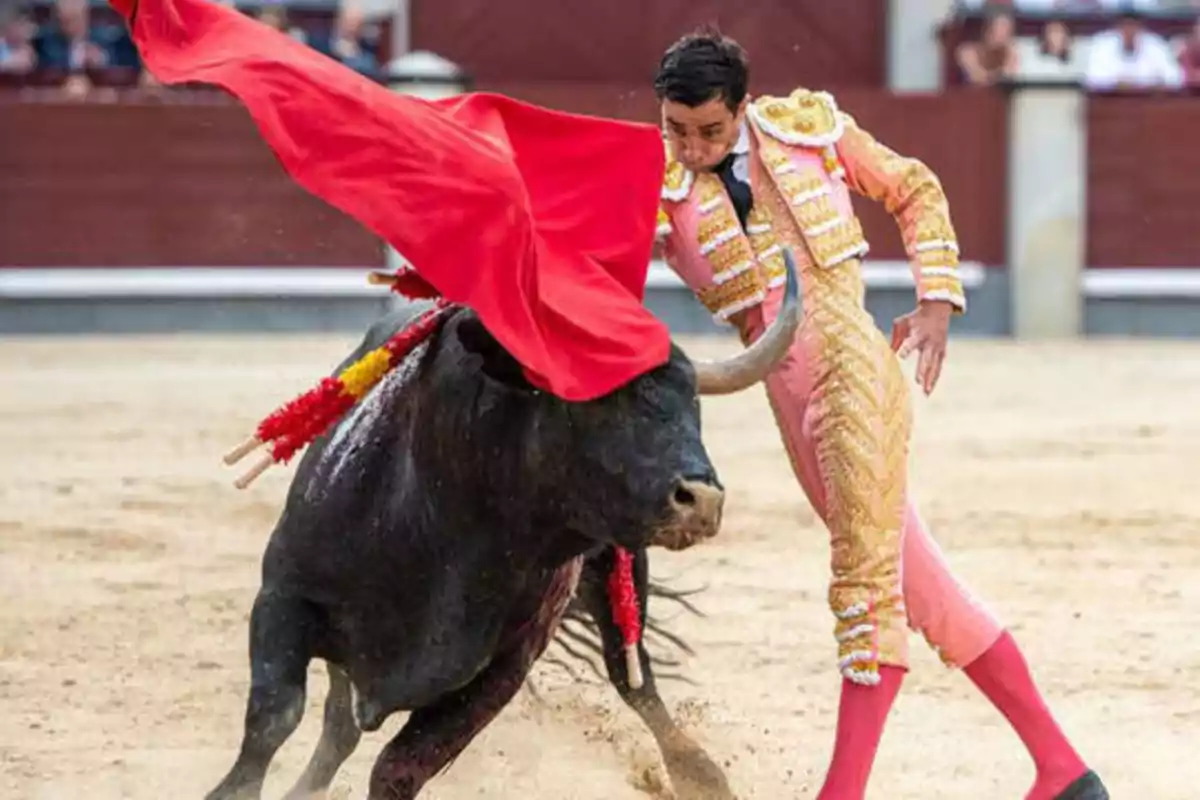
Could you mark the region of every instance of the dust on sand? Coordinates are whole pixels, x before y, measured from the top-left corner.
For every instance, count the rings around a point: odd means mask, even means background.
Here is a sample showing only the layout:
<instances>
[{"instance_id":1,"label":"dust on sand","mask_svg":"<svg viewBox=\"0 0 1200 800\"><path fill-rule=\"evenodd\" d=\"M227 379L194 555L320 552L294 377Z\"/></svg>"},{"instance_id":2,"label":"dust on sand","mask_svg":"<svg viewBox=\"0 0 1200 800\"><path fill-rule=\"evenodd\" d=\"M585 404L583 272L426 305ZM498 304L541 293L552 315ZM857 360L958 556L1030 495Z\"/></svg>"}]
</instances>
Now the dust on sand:
<instances>
[{"instance_id":1,"label":"dust on sand","mask_svg":"<svg viewBox=\"0 0 1200 800\"><path fill-rule=\"evenodd\" d=\"M278 512L291 468L273 469L247 492L234 491L218 457L279 402L308 387L350 348L355 336L299 338L6 339L0 345L0 795L7 798L177 798L202 796L230 766L239 740L246 682L246 617L257 582L260 551ZM1200 348L1187 344L1088 343L1040 346L956 340L939 391L918 401L913 473L922 509L955 568L1012 626L1063 724L1121 799L1169 800L1195 797L1200 780L1200 636L1200 494L1195 486L1200 437ZM710 585L699 601L708 618L679 617L674 623L699 651L684 667L697 686L668 682L662 690L690 731L723 763L742 797L774 800L815 795L831 745L838 686L825 593L827 554L823 532L792 479L761 390L705 402L706 441L729 489L727 520L719 542L682 554L654 553L654 572L682 586ZM582 669L579 683L546 663L534 675L540 701L526 690L425 795L438 800L533 797L560 800L635 800L660 793L662 778L649 737L608 686ZM1033 773L1020 745L995 711L916 639L913 668L883 741L870 794L872 800L1022 797ZM325 685L323 668L313 664L305 723L276 759L266 796L278 796L295 778L315 743ZM364 741L335 783L335 796L363 796L370 764L399 717ZM711 357L735 346L728 339L684 342Z\"/></svg>"}]
</instances>

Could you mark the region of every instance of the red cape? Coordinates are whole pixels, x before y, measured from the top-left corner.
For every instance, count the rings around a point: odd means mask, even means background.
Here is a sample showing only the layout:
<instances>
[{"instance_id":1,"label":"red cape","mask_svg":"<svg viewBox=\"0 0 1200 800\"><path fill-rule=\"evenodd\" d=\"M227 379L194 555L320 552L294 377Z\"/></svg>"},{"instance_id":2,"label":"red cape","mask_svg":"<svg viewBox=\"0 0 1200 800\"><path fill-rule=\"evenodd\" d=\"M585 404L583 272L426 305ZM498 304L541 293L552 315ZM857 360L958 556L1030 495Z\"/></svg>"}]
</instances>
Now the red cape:
<instances>
[{"instance_id":1,"label":"red cape","mask_svg":"<svg viewBox=\"0 0 1200 800\"><path fill-rule=\"evenodd\" d=\"M652 247L664 161L661 133L653 126L560 113L491 94L469 94L434 103L396 93L239 12L207 0L109 0L131 23L132 36L147 68L163 83L201 82L220 86L240 100L285 169L300 186L351 216L395 247L446 299L473 307L489 330L523 366L531 382L567 400L592 400L668 360L670 334L641 304Z\"/></svg>"}]
</instances>

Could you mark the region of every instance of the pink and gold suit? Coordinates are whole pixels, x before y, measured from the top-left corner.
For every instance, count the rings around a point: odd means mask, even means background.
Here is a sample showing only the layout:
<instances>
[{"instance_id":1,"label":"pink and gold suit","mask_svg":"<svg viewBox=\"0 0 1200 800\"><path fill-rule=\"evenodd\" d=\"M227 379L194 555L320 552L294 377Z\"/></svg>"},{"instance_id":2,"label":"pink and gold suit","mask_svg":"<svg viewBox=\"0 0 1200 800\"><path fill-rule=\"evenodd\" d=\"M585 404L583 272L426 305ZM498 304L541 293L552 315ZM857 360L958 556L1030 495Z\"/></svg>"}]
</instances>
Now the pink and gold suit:
<instances>
[{"instance_id":1,"label":"pink and gold suit","mask_svg":"<svg viewBox=\"0 0 1200 800\"><path fill-rule=\"evenodd\" d=\"M876 684L880 663L907 668L908 627L920 632L948 666L967 665L989 648L1003 632L999 623L952 575L908 495L907 467L911 422L910 394L897 357L865 308L861 260L869 248L851 202L851 191L883 203L899 226L920 299L946 301L965 312L965 300L958 270L958 247L945 196L937 177L920 161L898 155L860 128L829 94L799 89L787 97L759 97L748 104L749 178L754 203L744 228L719 176L686 170L669 151L658 225L668 263L717 319L735 324L746 344L758 337L779 310L784 280L783 247L793 249L803 282L804 323L788 356L767 380L768 397L797 478L831 535L830 603L841 674L858 683Z\"/></svg>"}]
</instances>

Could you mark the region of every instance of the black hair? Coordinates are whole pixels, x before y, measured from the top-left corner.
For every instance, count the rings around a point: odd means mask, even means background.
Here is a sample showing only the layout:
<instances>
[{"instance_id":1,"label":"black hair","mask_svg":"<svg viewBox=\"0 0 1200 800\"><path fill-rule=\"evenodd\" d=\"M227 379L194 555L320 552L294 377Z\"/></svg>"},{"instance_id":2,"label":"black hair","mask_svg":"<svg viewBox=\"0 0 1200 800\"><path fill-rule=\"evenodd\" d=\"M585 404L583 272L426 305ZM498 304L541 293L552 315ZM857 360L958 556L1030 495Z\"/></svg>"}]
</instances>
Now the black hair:
<instances>
[{"instance_id":1,"label":"black hair","mask_svg":"<svg viewBox=\"0 0 1200 800\"><path fill-rule=\"evenodd\" d=\"M998 3L989 3L984 6L982 14L983 22L985 26L989 26L998 19L1006 18L1014 22L1016 21L1016 14L1013 8L1009 5Z\"/></svg>"},{"instance_id":2,"label":"black hair","mask_svg":"<svg viewBox=\"0 0 1200 800\"><path fill-rule=\"evenodd\" d=\"M1074 46L1074 36L1064 20L1058 19L1051 19L1046 22L1039 34L1038 40L1039 50L1042 54L1056 59L1065 64L1071 60L1071 52ZM1049 48L1048 33L1050 26L1055 24L1062 25L1066 31L1066 39L1063 52L1056 54L1051 54Z\"/></svg>"},{"instance_id":3,"label":"black hair","mask_svg":"<svg viewBox=\"0 0 1200 800\"><path fill-rule=\"evenodd\" d=\"M723 35L715 25L706 25L676 41L662 57L654 83L656 95L660 101L667 100L691 107L697 107L718 97L722 99L730 110L735 112L747 94L749 71L749 61L746 53L736 41Z\"/></svg>"}]
</instances>

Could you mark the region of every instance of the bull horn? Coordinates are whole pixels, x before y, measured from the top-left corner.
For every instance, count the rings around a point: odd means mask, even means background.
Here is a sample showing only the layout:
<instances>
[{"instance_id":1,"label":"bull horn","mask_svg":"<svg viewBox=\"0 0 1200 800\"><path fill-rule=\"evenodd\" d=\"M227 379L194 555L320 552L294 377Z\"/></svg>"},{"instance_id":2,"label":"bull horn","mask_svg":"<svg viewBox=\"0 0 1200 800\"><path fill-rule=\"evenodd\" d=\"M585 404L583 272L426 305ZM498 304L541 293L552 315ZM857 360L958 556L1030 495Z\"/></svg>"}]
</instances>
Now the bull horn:
<instances>
[{"instance_id":1,"label":"bull horn","mask_svg":"<svg viewBox=\"0 0 1200 800\"><path fill-rule=\"evenodd\" d=\"M693 361L699 395L715 395L736 393L762 381L790 349L803 317L803 308L800 302L800 281L791 249L784 249L783 256L785 262L786 282L784 301L774 321L758 340L737 356L717 362Z\"/></svg>"}]
</instances>

